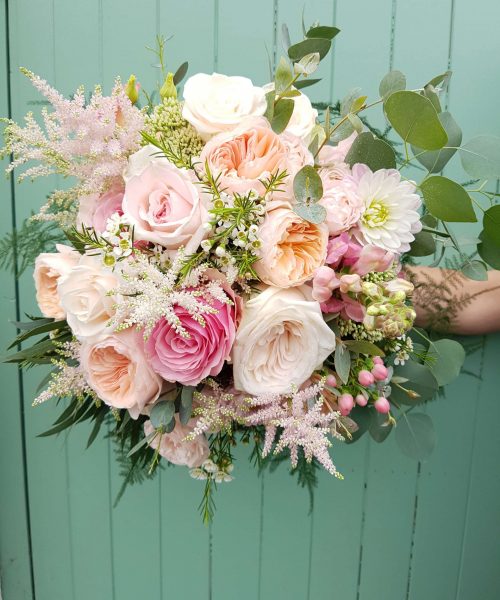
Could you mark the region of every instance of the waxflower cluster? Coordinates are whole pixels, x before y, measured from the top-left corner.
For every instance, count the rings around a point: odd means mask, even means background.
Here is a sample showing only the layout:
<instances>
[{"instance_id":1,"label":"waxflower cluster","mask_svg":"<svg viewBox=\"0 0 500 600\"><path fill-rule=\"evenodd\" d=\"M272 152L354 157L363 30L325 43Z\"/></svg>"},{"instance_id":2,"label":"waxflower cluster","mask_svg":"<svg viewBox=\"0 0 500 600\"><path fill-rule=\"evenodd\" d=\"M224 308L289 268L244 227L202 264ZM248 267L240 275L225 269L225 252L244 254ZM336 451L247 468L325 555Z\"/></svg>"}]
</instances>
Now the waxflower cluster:
<instances>
[{"instance_id":1,"label":"waxflower cluster","mask_svg":"<svg viewBox=\"0 0 500 600\"><path fill-rule=\"evenodd\" d=\"M421 199L414 182L402 177L396 168L373 168L351 158L364 128L352 126L332 141L329 112L324 123L296 82L316 67L320 56L314 53L295 61L294 69L281 62L275 82L261 88L245 77L198 73L186 80L182 98L168 73L158 103L137 108L138 88L134 77L124 86L118 79L109 98L97 88L88 103L81 89L68 101L35 74L26 74L52 105L43 112L45 130L28 114L25 127L8 122L6 151L15 155L9 170L38 160L23 176L57 173L77 179L71 194L64 196L63 224L69 243L37 257L34 272L37 299L43 318L33 331L49 332L44 346L35 346L26 360L52 361L57 371L36 403L70 396L75 399L75 421L84 404L98 424L109 414L116 423L116 434L132 456L139 451L153 470L161 458L188 467L193 478L205 481L206 507L212 484L231 481L234 475L231 450L238 435L255 442L259 462L286 452L293 470L315 463L341 479L331 455L332 444L351 438L358 428L359 413L385 415L387 427L394 425L392 390L411 388L411 381L396 372L415 355L411 333L416 314L411 304L412 286L401 263L421 229ZM41 214L59 212L53 204Z\"/></svg>"}]
</instances>

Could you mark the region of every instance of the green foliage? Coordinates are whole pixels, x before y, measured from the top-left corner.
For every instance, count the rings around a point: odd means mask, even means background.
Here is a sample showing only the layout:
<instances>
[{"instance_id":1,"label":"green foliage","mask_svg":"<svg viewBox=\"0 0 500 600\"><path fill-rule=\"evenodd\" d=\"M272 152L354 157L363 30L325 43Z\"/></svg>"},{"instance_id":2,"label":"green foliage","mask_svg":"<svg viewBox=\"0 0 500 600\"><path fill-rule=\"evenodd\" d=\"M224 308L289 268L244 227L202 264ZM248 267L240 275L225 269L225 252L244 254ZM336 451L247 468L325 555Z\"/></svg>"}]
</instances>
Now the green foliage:
<instances>
[{"instance_id":1,"label":"green foliage","mask_svg":"<svg viewBox=\"0 0 500 600\"><path fill-rule=\"evenodd\" d=\"M411 244L411 248L408 255L415 257L419 257L428 256L432 254L436 251L436 244L433 236L430 232L426 231L421 231L415 235L415 239Z\"/></svg>"},{"instance_id":2,"label":"green foliage","mask_svg":"<svg viewBox=\"0 0 500 600\"><path fill-rule=\"evenodd\" d=\"M396 169L396 158L393 148L386 142L377 138L370 132L365 132L357 136L346 156L345 162L351 166L357 163L361 163L365 164L373 171L381 169Z\"/></svg>"},{"instance_id":3,"label":"green foliage","mask_svg":"<svg viewBox=\"0 0 500 600\"><path fill-rule=\"evenodd\" d=\"M375 442L380 443L384 442L387 437L389 436L392 431L393 426L391 421L387 417L387 415L381 414L377 412L374 408L370 408L370 419L368 427L368 430L371 437Z\"/></svg>"},{"instance_id":4,"label":"green foliage","mask_svg":"<svg viewBox=\"0 0 500 600\"><path fill-rule=\"evenodd\" d=\"M0 239L0 268L8 269L19 277L30 267L33 265L38 255L44 252L53 251L56 243L64 242L64 235L53 221L40 221L29 218L23 221L20 229L7 233L4 237Z\"/></svg>"},{"instance_id":5,"label":"green foliage","mask_svg":"<svg viewBox=\"0 0 500 600\"><path fill-rule=\"evenodd\" d=\"M486 281L488 278L487 267L483 261L477 260L471 260L461 268L461 272L469 279L477 281Z\"/></svg>"},{"instance_id":6,"label":"green foliage","mask_svg":"<svg viewBox=\"0 0 500 600\"><path fill-rule=\"evenodd\" d=\"M448 138L445 130L442 126L435 108L429 99L415 92L409 91L397 91L389 96L385 102L384 107L387 118L393 127L405 142L427 150L436 150L442 148L447 142Z\"/></svg>"},{"instance_id":7,"label":"green foliage","mask_svg":"<svg viewBox=\"0 0 500 600\"><path fill-rule=\"evenodd\" d=\"M161 429L167 432L172 431L175 425L174 412L175 414L175 403L170 400L165 401L156 402L150 412L150 419L152 424L155 429Z\"/></svg>"},{"instance_id":8,"label":"green foliage","mask_svg":"<svg viewBox=\"0 0 500 600\"><path fill-rule=\"evenodd\" d=\"M335 370L343 383L347 384L349 377L350 370L351 366L351 357L350 353L348 349L343 343L337 342L334 354L334 360Z\"/></svg>"},{"instance_id":9,"label":"green foliage","mask_svg":"<svg viewBox=\"0 0 500 600\"><path fill-rule=\"evenodd\" d=\"M500 138L492 135L481 135L472 139L460 148L460 152L462 164L465 171L474 178L483 179L487 179L500 178Z\"/></svg>"},{"instance_id":10,"label":"green foliage","mask_svg":"<svg viewBox=\"0 0 500 600\"><path fill-rule=\"evenodd\" d=\"M463 187L457 183L443 176L431 176L423 181L420 186L424 199L427 210L435 217L444 221L451 222L477 222L470 197Z\"/></svg>"},{"instance_id":11,"label":"green foliage","mask_svg":"<svg viewBox=\"0 0 500 600\"><path fill-rule=\"evenodd\" d=\"M275 103L274 107L273 116L271 121L271 125L274 132L278 134L283 132L286 128L289 122L293 112L294 108L294 103L293 99L287 98L283 98Z\"/></svg>"},{"instance_id":12,"label":"green foliage","mask_svg":"<svg viewBox=\"0 0 500 600\"><path fill-rule=\"evenodd\" d=\"M396 441L402 452L406 455L418 461L425 461L432 453L436 443L436 435L432 420L429 416L423 413L407 413L402 415L397 424L395 435Z\"/></svg>"},{"instance_id":13,"label":"green foliage","mask_svg":"<svg viewBox=\"0 0 500 600\"><path fill-rule=\"evenodd\" d=\"M328 53L331 47L331 42L329 39L315 38L309 38L293 45L288 48L288 57L294 62L298 62L305 56L317 52L322 60Z\"/></svg>"},{"instance_id":14,"label":"green foliage","mask_svg":"<svg viewBox=\"0 0 500 600\"><path fill-rule=\"evenodd\" d=\"M440 339L432 343L428 350L428 356L434 359L429 363L429 367L439 386L444 386L451 382L459 375L465 359L465 351L463 347L459 342L449 339Z\"/></svg>"},{"instance_id":15,"label":"green foliage","mask_svg":"<svg viewBox=\"0 0 500 600\"><path fill-rule=\"evenodd\" d=\"M401 383L394 383L392 386L391 399L399 404L414 405L429 401L433 398L439 386L437 381L429 365L427 364L421 364L413 360L409 360L403 365L394 368L394 376L404 381Z\"/></svg>"},{"instance_id":16,"label":"green foliage","mask_svg":"<svg viewBox=\"0 0 500 600\"><path fill-rule=\"evenodd\" d=\"M500 205L495 205L486 210L483 217L484 236L490 243L495 244L498 248L499 253L500 251Z\"/></svg>"},{"instance_id":17,"label":"green foliage","mask_svg":"<svg viewBox=\"0 0 500 600\"><path fill-rule=\"evenodd\" d=\"M443 170L446 165L451 159L456 152L462 141L462 132L460 128L449 112L439 112L438 118L448 137L447 147L432 151L427 151L412 145L412 150L417 160L431 173L437 173Z\"/></svg>"},{"instance_id":18,"label":"green foliage","mask_svg":"<svg viewBox=\"0 0 500 600\"><path fill-rule=\"evenodd\" d=\"M317 224L322 223L326 216L326 209L321 205L317 204L323 195L323 187L321 178L313 166L305 166L294 176L293 187L296 202L293 206L293 211L306 221Z\"/></svg>"},{"instance_id":19,"label":"green foliage","mask_svg":"<svg viewBox=\"0 0 500 600\"><path fill-rule=\"evenodd\" d=\"M478 252L481 258L493 268L500 269L500 247L489 239L483 230L479 236L481 241L477 247Z\"/></svg>"},{"instance_id":20,"label":"green foliage","mask_svg":"<svg viewBox=\"0 0 500 600\"><path fill-rule=\"evenodd\" d=\"M179 412L179 416L181 423L185 425L189 420L191 416L192 412L193 394L197 387L191 386L186 385L182 387L180 401Z\"/></svg>"},{"instance_id":21,"label":"green foliage","mask_svg":"<svg viewBox=\"0 0 500 600\"><path fill-rule=\"evenodd\" d=\"M400 71L396 70L392 70L384 76L380 83L379 87L379 91L380 97L386 100L393 92L401 91L406 89L406 76Z\"/></svg>"}]
</instances>

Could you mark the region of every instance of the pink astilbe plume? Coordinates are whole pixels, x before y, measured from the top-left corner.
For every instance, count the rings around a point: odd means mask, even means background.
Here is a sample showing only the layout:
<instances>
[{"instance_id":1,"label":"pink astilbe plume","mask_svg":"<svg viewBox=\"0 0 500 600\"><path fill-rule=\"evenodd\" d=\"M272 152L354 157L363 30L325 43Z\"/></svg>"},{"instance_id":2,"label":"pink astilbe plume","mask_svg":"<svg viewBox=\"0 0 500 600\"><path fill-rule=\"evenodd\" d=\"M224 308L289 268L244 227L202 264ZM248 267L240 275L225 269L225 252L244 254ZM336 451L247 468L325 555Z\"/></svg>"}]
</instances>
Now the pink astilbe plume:
<instances>
[{"instance_id":1,"label":"pink astilbe plume","mask_svg":"<svg viewBox=\"0 0 500 600\"><path fill-rule=\"evenodd\" d=\"M118 78L110 96L103 96L100 86L96 86L90 100L86 104L83 86L79 88L71 99L66 99L44 80L24 68L23 73L29 78L34 86L50 103L53 110L42 109L44 127L38 124L31 113L26 116L24 127L8 119L5 134L6 145L1 154L13 154L14 159L8 168L8 172L32 161L40 163L29 168L19 175L19 179L31 178L56 173L65 176L75 176L78 180L78 188L81 193L93 193L101 191L111 179L120 176L129 155L140 147L141 131L144 127L144 117L142 112L132 105Z\"/></svg>"},{"instance_id":2,"label":"pink astilbe plume","mask_svg":"<svg viewBox=\"0 0 500 600\"><path fill-rule=\"evenodd\" d=\"M328 434L332 432L332 423L338 419L339 413L331 412L323 413L322 383L318 383L301 390L294 390L288 395L267 394L251 399L249 403L254 410L247 418L247 425L265 425L265 439L262 454L265 458L270 452L278 431L281 430L273 453L278 454L286 448L290 449L290 456L292 468L298 467L298 447L302 447L306 460L310 463L314 457L328 472L337 477L342 477L331 460L328 450L331 445Z\"/></svg>"}]
</instances>

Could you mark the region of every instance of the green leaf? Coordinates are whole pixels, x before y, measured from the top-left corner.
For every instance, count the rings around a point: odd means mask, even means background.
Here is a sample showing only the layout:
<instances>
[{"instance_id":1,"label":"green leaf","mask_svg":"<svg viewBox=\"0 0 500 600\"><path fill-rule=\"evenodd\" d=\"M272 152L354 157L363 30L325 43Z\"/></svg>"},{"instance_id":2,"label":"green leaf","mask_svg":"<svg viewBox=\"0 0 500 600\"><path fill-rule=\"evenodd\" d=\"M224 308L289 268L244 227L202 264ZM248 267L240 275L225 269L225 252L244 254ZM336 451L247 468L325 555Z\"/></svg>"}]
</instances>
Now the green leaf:
<instances>
[{"instance_id":1,"label":"green leaf","mask_svg":"<svg viewBox=\"0 0 500 600\"><path fill-rule=\"evenodd\" d=\"M361 95L361 88L357 87L359 88L354 88L350 90L346 96L342 100L340 106L340 112L341 116L345 116L351 112L352 112L352 107L355 102Z\"/></svg>"},{"instance_id":2,"label":"green leaf","mask_svg":"<svg viewBox=\"0 0 500 600\"><path fill-rule=\"evenodd\" d=\"M20 343L34 336L49 332L58 329L67 329L67 324L65 320L58 321L50 320L50 322L39 325L26 330L17 336L13 342L9 345L7 349L10 349Z\"/></svg>"},{"instance_id":3,"label":"green leaf","mask_svg":"<svg viewBox=\"0 0 500 600\"><path fill-rule=\"evenodd\" d=\"M413 360L409 360L403 365L394 368L394 376L407 378L408 382L402 386L402 387L419 395L415 399L408 395L406 391L395 385L392 386L391 399L395 400L398 404L414 405L431 400L435 394L439 386L437 381L429 367L425 364L421 364Z\"/></svg>"},{"instance_id":4,"label":"green leaf","mask_svg":"<svg viewBox=\"0 0 500 600\"><path fill-rule=\"evenodd\" d=\"M408 255L418 257L428 256L434 253L436 248L436 244L433 236L430 232L421 231L415 234L415 238L411 245Z\"/></svg>"},{"instance_id":5,"label":"green leaf","mask_svg":"<svg viewBox=\"0 0 500 600\"><path fill-rule=\"evenodd\" d=\"M271 123L273 119L274 115L274 107L276 95L274 88L265 94L265 96L267 105L266 110L263 116Z\"/></svg>"},{"instance_id":6,"label":"green leaf","mask_svg":"<svg viewBox=\"0 0 500 600\"><path fill-rule=\"evenodd\" d=\"M293 112L294 108L294 101L291 99L280 99L274 106L274 113L271 122L272 128L274 132L278 134L283 132L286 128L289 122Z\"/></svg>"},{"instance_id":7,"label":"green leaf","mask_svg":"<svg viewBox=\"0 0 500 600\"><path fill-rule=\"evenodd\" d=\"M391 432L393 428L388 421L387 415L381 414L374 410L373 409L371 416L369 431L370 435L374 441L378 443L382 443L388 437Z\"/></svg>"},{"instance_id":8,"label":"green leaf","mask_svg":"<svg viewBox=\"0 0 500 600\"><path fill-rule=\"evenodd\" d=\"M429 87L440 88L441 91L445 90L447 87L452 74L451 70L446 72L435 77L428 82L423 88Z\"/></svg>"},{"instance_id":9,"label":"green leaf","mask_svg":"<svg viewBox=\"0 0 500 600\"><path fill-rule=\"evenodd\" d=\"M275 73L275 93L280 94L286 89L290 86L293 80L293 74L289 64L284 57L281 57Z\"/></svg>"},{"instance_id":10,"label":"green leaf","mask_svg":"<svg viewBox=\"0 0 500 600\"><path fill-rule=\"evenodd\" d=\"M380 83L379 87L379 91L380 97L386 100L392 93L406 89L406 77L401 71L397 70L393 70L386 74Z\"/></svg>"},{"instance_id":11,"label":"green leaf","mask_svg":"<svg viewBox=\"0 0 500 600\"><path fill-rule=\"evenodd\" d=\"M176 86L177 85L183 80L188 70L189 65L188 62L183 62L180 66L175 73L173 78L173 82Z\"/></svg>"},{"instance_id":12,"label":"green leaf","mask_svg":"<svg viewBox=\"0 0 500 600\"><path fill-rule=\"evenodd\" d=\"M299 90L304 88L309 87L321 81L320 77L319 79L305 79L298 81L294 82L294 87Z\"/></svg>"},{"instance_id":13,"label":"green leaf","mask_svg":"<svg viewBox=\"0 0 500 600\"><path fill-rule=\"evenodd\" d=\"M101 410L97 415L95 419L94 425L88 438L86 447L89 448L97 437L101 428L103 422L106 415L107 414L105 410Z\"/></svg>"},{"instance_id":14,"label":"green leaf","mask_svg":"<svg viewBox=\"0 0 500 600\"><path fill-rule=\"evenodd\" d=\"M330 142L337 143L345 139L351 135L355 131L350 121L348 120L341 123L330 136Z\"/></svg>"},{"instance_id":15,"label":"green leaf","mask_svg":"<svg viewBox=\"0 0 500 600\"><path fill-rule=\"evenodd\" d=\"M162 427L166 427L171 421L174 416L175 410L175 403L172 401L162 401L156 403L152 408L150 414L150 419L152 424L155 429Z\"/></svg>"},{"instance_id":16,"label":"green leaf","mask_svg":"<svg viewBox=\"0 0 500 600\"><path fill-rule=\"evenodd\" d=\"M385 102L384 106L387 117L392 126L404 141L426 150L437 150L446 145L448 139L446 132L441 124L436 111L430 100L417 93L409 91L399 91L390 95Z\"/></svg>"},{"instance_id":17,"label":"green leaf","mask_svg":"<svg viewBox=\"0 0 500 600\"><path fill-rule=\"evenodd\" d=\"M419 185L422 192L427 210L438 219L449 222L476 222L477 219L473 209L472 202L466 190L459 184L443 176L433 176L426 179Z\"/></svg>"},{"instance_id":18,"label":"green leaf","mask_svg":"<svg viewBox=\"0 0 500 600\"><path fill-rule=\"evenodd\" d=\"M191 417L193 396L196 387L192 386L183 386L181 393L181 402L179 410L179 417L182 424L186 425L190 418Z\"/></svg>"},{"instance_id":19,"label":"green leaf","mask_svg":"<svg viewBox=\"0 0 500 600\"><path fill-rule=\"evenodd\" d=\"M423 89L422 95L429 99L437 112L439 115L442 111L439 95L435 92L433 86L428 86Z\"/></svg>"},{"instance_id":20,"label":"green leaf","mask_svg":"<svg viewBox=\"0 0 500 600\"><path fill-rule=\"evenodd\" d=\"M351 366L351 356L349 351L345 345L338 343L335 349L334 360L335 370L342 382L346 384L348 380Z\"/></svg>"},{"instance_id":21,"label":"green leaf","mask_svg":"<svg viewBox=\"0 0 500 600\"><path fill-rule=\"evenodd\" d=\"M319 224L324 222L326 218L326 210L324 206L317 204L296 203L293 207L293 211L304 220L314 224Z\"/></svg>"},{"instance_id":22,"label":"green leaf","mask_svg":"<svg viewBox=\"0 0 500 600\"><path fill-rule=\"evenodd\" d=\"M458 377L465 360L465 350L459 342L449 339L442 339L434 342L430 346L428 352L428 356L435 359L428 365L440 387L446 385Z\"/></svg>"},{"instance_id":23,"label":"green leaf","mask_svg":"<svg viewBox=\"0 0 500 600\"><path fill-rule=\"evenodd\" d=\"M152 433L147 436L143 437L138 443L133 446L127 454L127 458L129 458L149 442L152 441L155 436L158 435L156 431L153 431Z\"/></svg>"},{"instance_id":24,"label":"green leaf","mask_svg":"<svg viewBox=\"0 0 500 600\"><path fill-rule=\"evenodd\" d=\"M447 145L455 148L443 148L439 150L431 151L424 151L416 146L412 145L412 151L417 160L431 173L436 173L441 171L451 159L456 152L462 141L462 131L449 112L441 112L438 117L448 137Z\"/></svg>"},{"instance_id":25,"label":"green leaf","mask_svg":"<svg viewBox=\"0 0 500 600\"><path fill-rule=\"evenodd\" d=\"M420 461L425 461L433 452L436 442L435 430L431 418L427 415L423 413L404 414L398 422L395 434L396 442L403 453L411 458Z\"/></svg>"},{"instance_id":26,"label":"green leaf","mask_svg":"<svg viewBox=\"0 0 500 600\"><path fill-rule=\"evenodd\" d=\"M500 138L492 135L481 135L472 139L460 148L461 159L464 170L473 177L483 179L500 178Z\"/></svg>"},{"instance_id":27,"label":"green leaf","mask_svg":"<svg viewBox=\"0 0 500 600\"><path fill-rule=\"evenodd\" d=\"M285 49L285 51L287 51L291 44L289 31L288 27L284 22L282 25L282 42Z\"/></svg>"},{"instance_id":28,"label":"green leaf","mask_svg":"<svg viewBox=\"0 0 500 600\"><path fill-rule=\"evenodd\" d=\"M499 247L498 250L500 253L500 205L494 205L485 211L483 218L484 235L487 240Z\"/></svg>"},{"instance_id":29,"label":"green leaf","mask_svg":"<svg viewBox=\"0 0 500 600\"><path fill-rule=\"evenodd\" d=\"M317 27L312 27L307 31L306 36L308 38L319 38L324 39L331 40L341 31L337 28L332 26L315 26Z\"/></svg>"},{"instance_id":30,"label":"green leaf","mask_svg":"<svg viewBox=\"0 0 500 600\"><path fill-rule=\"evenodd\" d=\"M311 201L315 202L320 200L323 196L323 187L321 178L314 167L307 165L298 171L293 180L293 188L295 199L300 203Z\"/></svg>"},{"instance_id":31,"label":"green leaf","mask_svg":"<svg viewBox=\"0 0 500 600\"><path fill-rule=\"evenodd\" d=\"M353 127L353 129L360 135L363 131L364 127L363 123L357 114L348 113L347 117Z\"/></svg>"},{"instance_id":32,"label":"green leaf","mask_svg":"<svg viewBox=\"0 0 500 600\"><path fill-rule=\"evenodd\" d=\"M299 61L294 64L294 72L297 74L301 74L306 77L316 71L318 67L320 62L320 58L319 53L315 52L316 53L309 54L303 57Z\"/></svg>"},{"instance_id":33,"label":"green leaf","mask_svg":"<svg viewBox=\"0 0 500 600\"><path fill-rule=\"evenodd\" d=\"M368 356L386 356L382 349L377 346L373 343L365 340L345 340L344 343L347 347L349 351L359 354L364 354Z\"/></svg>"},{"instance_id":34,"label":"green leaf","mask_svg":"<svg viewBox=\"0 0 500 600\"><path fill-rule=\"evenodd\" d=\"M396 168L396 160L394 151L391 146L384 141L377 138L370 132L365 132L357 136L346 156L345 162L351 166L357 163L361 163L366 164L373 172L385 168L387 169Z\"/></svg>"},{"instance_id":35,"label":"green leaf","mask_svg":"<svg viewBox=\"0 0 500 600\"><path fill-rule=\"evenodd\" d=\"M305 56L316 52L320 54L320 59L323 59L329 51L331 47L331 41L327 39L313 38L309 38L289 47L288 51L288 55L290 59L296 62Z\"/></svg>"},{"instance_id":36,"label":"green leaf","mask_svg":"<svg viewBox=\"0 0 500 600\"><path fill-rule=\"evenodd\" d=\"M499 247L488 238L485 235L484 230L479 236L481 243L477 247L478 252L481 258L490 266L495 269L500 269L500 252Z\"/></svg>"},{"instance_id":37,"label":"green leaf","mask_svg":"<svg viewBox=\"0 0 500 600\"><path fill-rule=\"evenodd\" d=\"M468 278L477 281L485 281L488 279L487 266L484 262L477 260L468 261L461 269L461 272Z\"/></svg>"}]
</instances>

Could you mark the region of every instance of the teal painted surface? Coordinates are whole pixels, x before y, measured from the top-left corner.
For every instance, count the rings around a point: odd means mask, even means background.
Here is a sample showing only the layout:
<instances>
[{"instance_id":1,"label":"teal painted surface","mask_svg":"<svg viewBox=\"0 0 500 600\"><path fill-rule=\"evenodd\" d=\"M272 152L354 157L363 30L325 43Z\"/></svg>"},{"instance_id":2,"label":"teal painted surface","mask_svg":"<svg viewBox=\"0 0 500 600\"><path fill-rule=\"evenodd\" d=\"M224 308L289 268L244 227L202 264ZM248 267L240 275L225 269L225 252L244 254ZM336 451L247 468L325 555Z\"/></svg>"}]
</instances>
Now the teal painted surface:
<instances>
[{"instance_id":1,"label":"teal painted surface","mask_svg":"<svg viewBox=\"0 0 500 600\"><path fill-rule=\"evenodd\" d=\"M418 465L400 454L392 438L380 447L366 439L352 447L337 446L333 456L346 477L343 483L323 474L312 514L308 514L308 499L282 467L260 479L248 465L246 448L239 449L235 482L219 488L216 520L209 529L201 524L196 511L202 488L181 469L165 469L155 481L129 490L116 509L111 506L121 483L112 449L104 438L86 452L86 428L55 439L36 438L56 416L53 406L30 407L40 373L28 372L20 380L14 367L1 366L0 435L0 561L3 600L130 600L134 599L297 600L495 600L499 597L500 513L498 368L500 340L490 336L481 351L469 357L465 368L483 379L465 375L447 389L446 397L428 406L440 436L437 449L428 463ZM145 44L150 46L156 33L173 34L167 57L173 69L188 58L191 72L217 70L230 74L246 74L261 84L268 78L265 45L273 59L280 52L279 32L285 20L296 38L300 31L300 14L305 3L307 19L337 24L342 30L331 59L321 67L323 80L311 93L314 100L333 101L355 85L374 97L380 79L390 67L405 69L412 87L450 66L455 71L447 101L467 137L490 130L499 135L498 98L500 91L500 5L494 0L417 0L274 0L141 0L11 0L0 15L0 113L8 113L9 88L13 117L19 120L38 98L16 68L23 64L69 94L82 82L88 86L101 81L108 92L115 74L126 78L133 71L148 90L156 77ZM48 181L12 187L0 176L2 234L43 203L46 192L62 182ZM22 276L17 293L12 274L1 273L0 344L3 349L14 332L6 320L36 310L31 273ZM15 215L11 215L11 193L15 201Z\"/></svg>"}]
</instances>

